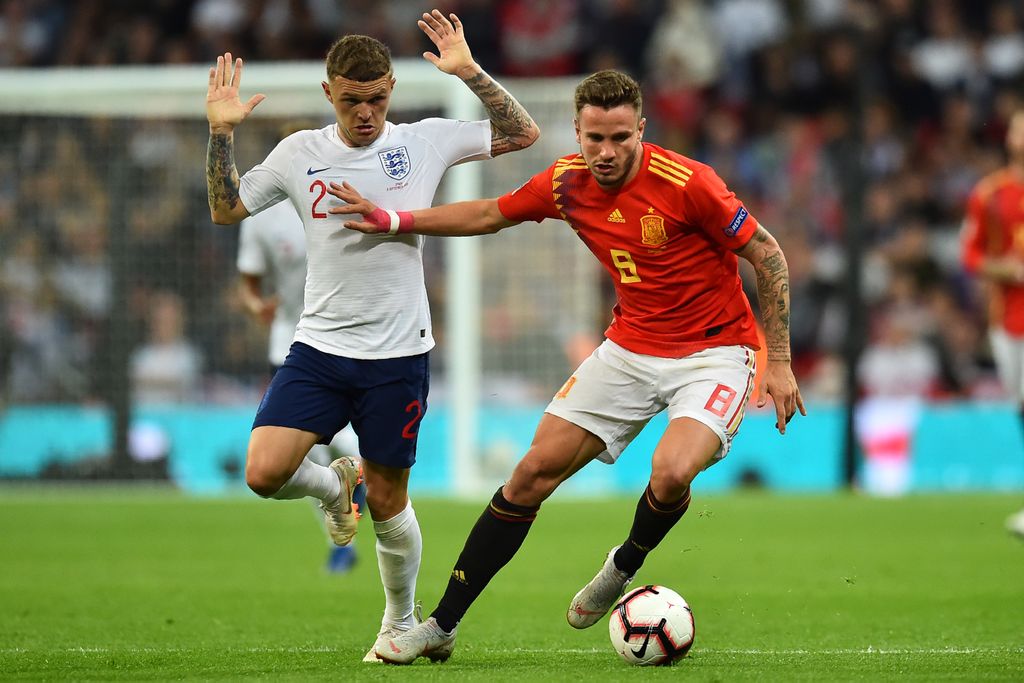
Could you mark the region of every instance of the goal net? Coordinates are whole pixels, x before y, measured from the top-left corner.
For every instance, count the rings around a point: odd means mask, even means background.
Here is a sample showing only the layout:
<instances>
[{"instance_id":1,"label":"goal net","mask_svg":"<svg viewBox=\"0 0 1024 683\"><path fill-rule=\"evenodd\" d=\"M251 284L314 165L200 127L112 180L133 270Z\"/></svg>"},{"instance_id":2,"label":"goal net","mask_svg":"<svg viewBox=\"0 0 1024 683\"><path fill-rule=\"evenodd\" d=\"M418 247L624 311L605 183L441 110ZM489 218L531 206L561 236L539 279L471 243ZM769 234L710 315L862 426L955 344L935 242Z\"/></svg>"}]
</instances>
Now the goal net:
<instances>
[{"instance_id":1,"label":"goal net","mask_svg":"<svg viewBox=\"0 0 1024 683\"><path fill-rule=\"evenodd\" d=\"M208 133L203 110L207 68L170 66L0 71L0 312L4 317L0 343L0 399L8 408L65 405L121 406L132 413L147 405L239 406L253 410L266 383L266 330L245 317L237 300L236 229L211 224L207 208L204 163ZM449 457L456 489L474 490L480 469L480 424L489 414L524 409L535 415L601 334L609 311L596 262L565 224L548 221L474 239L427 239L425 262L438 346L432 354L431 410L447 416L448 427L435 443L420 443ZM542 139L529 150L449 170L437 201L499 196L576 147L572 125L572 81L530 80L504 83L541 125ZM290 124L326 125L333 115L320 90L322 63L249 64L246 69L243 98L260 91L269 97L235 133L236 163L241 173L263 159ZM430 116L485 118L477 100L460 82L424 63L400 61L390 119L398 123Z\"/></svg>"}]
</instances>

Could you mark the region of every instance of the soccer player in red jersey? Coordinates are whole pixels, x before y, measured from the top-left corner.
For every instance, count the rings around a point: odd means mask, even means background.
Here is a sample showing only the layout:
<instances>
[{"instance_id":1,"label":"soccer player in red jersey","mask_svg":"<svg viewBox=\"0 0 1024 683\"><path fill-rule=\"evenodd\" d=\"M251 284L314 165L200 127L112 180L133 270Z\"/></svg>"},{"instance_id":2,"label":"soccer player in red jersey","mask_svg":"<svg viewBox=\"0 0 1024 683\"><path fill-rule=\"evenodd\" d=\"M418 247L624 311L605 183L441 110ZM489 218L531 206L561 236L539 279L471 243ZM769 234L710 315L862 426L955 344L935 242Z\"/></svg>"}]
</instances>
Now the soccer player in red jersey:
<instances>
[{"instance_id":1,"label":"soccer player in red jersey","mask_svg":"<svg viewBox=\"0 0 1024 683\"><path fill-rule=\"evenodd\" d=\"M1019 408L1022 424L1024 428L1024 111L1018 111L1011 119L1006 138L1008 165L982 179L969 196L963 233L963 260L967 270L984 278L988 309L990 343L1001 380ZM1007 526L1013 532L1024 537L1024 509L1008 518Z\"/></svg>"},{"instance_id":2,"label":"soccer player in red jersey","mask_svg":"<svg viewBox=\"0 0 1024 683\"><path fill-rule=\"evenodd\" d=\"M516 190L497 199L471 201L410 212L386 211L366 201L349 184L333 185L331 194L348 203L330 209L337 214L363 214L364 221L347 221L344 226L369 233L412 232L431 235L472 235L490 233L523 222L562 217L588 246L614 281L618 300L605 342L576 370L547 406L530 448L505 485L499 489L469 535L438 607L427 621L375 649L381 660L405 664L420 656L444 661L454 649L455 627L490 579L512 558L522 544L542 502L567 478L595 458L611 464L653 416L667 409L670 423L654 452L650 484L639 499L629 537L610 552L599 573L571 601L566 618L576 629L592 626L612 607L650 552L685 513L690 503L690 484L699 472L726 455L753 387L755 350L758 346L754 317L740 284L738 255L754 264L767 344L767 364L760 406L772 395L780 433L797 410L806 413L790 365L788 268L780 247L709 166L643 141L640 86L624 73L603 70L585 79L576 89L576 130L581 152L563 158Z\"/></svg>"}]
</instances>

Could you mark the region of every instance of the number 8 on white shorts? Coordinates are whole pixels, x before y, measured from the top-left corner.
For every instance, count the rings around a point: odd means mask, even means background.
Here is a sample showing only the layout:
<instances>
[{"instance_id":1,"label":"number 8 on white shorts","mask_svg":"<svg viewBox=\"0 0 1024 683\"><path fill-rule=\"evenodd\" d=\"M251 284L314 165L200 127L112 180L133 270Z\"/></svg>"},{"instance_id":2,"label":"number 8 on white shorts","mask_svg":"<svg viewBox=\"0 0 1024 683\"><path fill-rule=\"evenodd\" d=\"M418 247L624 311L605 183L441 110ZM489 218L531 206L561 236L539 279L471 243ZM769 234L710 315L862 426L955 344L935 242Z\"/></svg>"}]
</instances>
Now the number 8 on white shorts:
<instances>
[{"instance_id":1,"label":"number 8 on white shorts","mask_svg":"<svg viewBox=\"0 0 1024 683\"><path fill-rule=\"evenodd\" d=\"M547 412L567 420L595 434L605 442L608 449L597 458L612 464L651 418L666 409L669 419L689 417L707 425L723 443L715 458L724 458L742 420L754 384L755 353L745 345L712 347L682 358L664 358L631 352L607 339L593 354L584 361L546 407Z\"/></svg>"}]
</instances>

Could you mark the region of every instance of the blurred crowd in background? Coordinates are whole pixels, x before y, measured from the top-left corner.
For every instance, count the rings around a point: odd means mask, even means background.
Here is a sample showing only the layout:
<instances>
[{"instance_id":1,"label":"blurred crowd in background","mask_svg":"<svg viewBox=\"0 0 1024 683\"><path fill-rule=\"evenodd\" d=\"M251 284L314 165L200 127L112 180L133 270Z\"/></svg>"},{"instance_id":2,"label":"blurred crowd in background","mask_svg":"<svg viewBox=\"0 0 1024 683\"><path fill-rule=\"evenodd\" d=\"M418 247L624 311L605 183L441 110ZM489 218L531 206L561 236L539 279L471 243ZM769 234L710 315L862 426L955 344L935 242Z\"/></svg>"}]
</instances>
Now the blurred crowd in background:
<instances>
[{"instance_id":1,"label":"blurred crowd in background","mask_svg":"<svg viewBox=\"0 0 1024 683\"><path fill-rule=\"evenodd\" d=\"M995 0L464 0L440 7L460 14L477 61L498 77L573 75L607 67L628 70L644 85L648 140L712 165L780 241L788 258L792 280L794 365L809 398L840 398L842 391L841 347L848 332L843 301L845 216L836 147L857 132L863 139L864 200L862 205L868 345L859 371L864 395L999 398L985 337L984 311L976 283L967 278L959 261L959 232L966 196L978 180L1004 163L1003 140L1010 113L1020 105L1024 73L1024 2ZM0 125L0 285L2 398L9 402L86 401L102 397L112 313L109 218L124 217L123 245L137 266L122 321L132 333L132 376L151 401L245 397L265 371L262 331L244 321L234 295L233 236L209 226L204 179L205 125L193 122L123 130L104 120L73 128L23 120ZM322 58L333 39L347 32L373 35L390 46L395 58L417 57L430 46L414 22L435 3L416 0L154 0L142 3L119 0L6 0L0 3L0 67L189 63L211 64L225 50L254 61ZM238 158L243 171L271 148L274 131L266 128ZM186 173L165 168L169 145L193 164ZM114 182L130 189L131 202L105 191ZM178 255L160 270L143 265L171 252ZM132 171L110 163L110 155L120 156Z\"/></svg>"}]
</instances>

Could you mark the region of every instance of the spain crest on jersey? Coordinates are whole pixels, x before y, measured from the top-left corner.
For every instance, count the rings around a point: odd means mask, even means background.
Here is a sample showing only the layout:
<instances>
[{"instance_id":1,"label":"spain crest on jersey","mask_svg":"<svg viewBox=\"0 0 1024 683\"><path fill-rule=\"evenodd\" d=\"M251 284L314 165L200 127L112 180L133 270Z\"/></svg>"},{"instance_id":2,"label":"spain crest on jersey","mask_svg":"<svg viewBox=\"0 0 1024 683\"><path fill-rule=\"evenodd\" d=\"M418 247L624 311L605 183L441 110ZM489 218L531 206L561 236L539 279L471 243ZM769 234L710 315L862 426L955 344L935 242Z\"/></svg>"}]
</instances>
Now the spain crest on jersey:
<instances>
[{"instance_id":1,"label":"spain crest on jersey","mask_svg":"<svg viewBox=\"0 0 1024 683\"><path fill-rule=\"evenodd\" d=\"M405 146L390 149L377 153L384 171L391 179L400 180L407 176L411 169L411 164L408 152Z\"/></svg>"},{"instance_id":2,"label":"spain crest on jersey","mask_svg":"<svg viewBox=\"0 0 1024 683\"><path fill-rule=\"evenodd\" d=\"M641 237L643 245L654 246L659 246L665 243L668 239L664 224L664 218L656 215L644 215L640 220L642 231Z\"/></svg>"}]
</instances>

